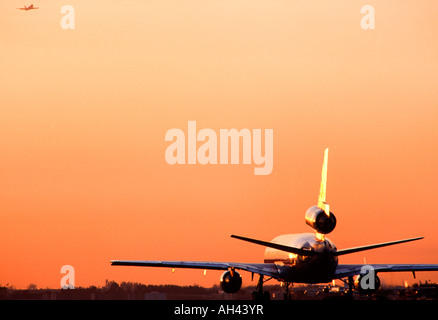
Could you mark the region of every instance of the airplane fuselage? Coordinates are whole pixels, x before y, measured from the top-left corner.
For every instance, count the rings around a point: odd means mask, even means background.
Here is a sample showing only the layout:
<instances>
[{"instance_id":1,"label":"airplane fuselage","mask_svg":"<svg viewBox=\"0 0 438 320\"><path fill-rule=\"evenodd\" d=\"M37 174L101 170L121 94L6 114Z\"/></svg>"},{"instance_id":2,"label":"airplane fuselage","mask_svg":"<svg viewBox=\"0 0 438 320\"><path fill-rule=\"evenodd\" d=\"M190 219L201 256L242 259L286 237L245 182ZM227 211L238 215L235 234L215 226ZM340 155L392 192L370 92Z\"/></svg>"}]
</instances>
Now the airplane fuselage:
<instances>
[{"instance_id":1,"label":"airplane fuselage","mask_svg":"<svg viewBox=\"0 0 438 320\"><path fill-rule=\"evenodd\" d=\"M264 258L264 263L274 263L278 270L282 280L286 282L305 283L326 283L332 280L338 264L338 258L330 253L336 251L335 245L327 237L322 241L317 239L314 233L302 233L300 234L289 234L281 235L272 240L271 242L293 247L301 248L310 252L318 253L318 254L307 256L299 255L271 248L266 248Z\"/></svg>"}]
</instances>

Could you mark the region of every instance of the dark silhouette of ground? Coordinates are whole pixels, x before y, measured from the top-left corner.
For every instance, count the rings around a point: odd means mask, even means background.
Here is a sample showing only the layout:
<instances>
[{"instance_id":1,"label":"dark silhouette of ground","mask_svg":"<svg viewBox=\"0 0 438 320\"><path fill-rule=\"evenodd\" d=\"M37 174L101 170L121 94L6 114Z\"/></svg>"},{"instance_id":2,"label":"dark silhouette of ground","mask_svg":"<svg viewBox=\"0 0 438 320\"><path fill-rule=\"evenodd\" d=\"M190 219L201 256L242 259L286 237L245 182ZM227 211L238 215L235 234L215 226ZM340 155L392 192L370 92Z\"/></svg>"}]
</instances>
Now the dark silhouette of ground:
<instances>
[{"instance_id":1,"label":"dark silhouette of ground","mask_svg":"<svg viewBox=\"0 0 438 320\"><path fill-rule=\"evenodd\" d=\"M147 285L139 283L126 282L118 283L114 281L106 280L105 286L101 287L91 286L86 288L80 287L73 289L38 289L35 284L31 284L25 289L16 289L11 285L0 286L0 300L251 300L252 292L256 290L254 286L243 287L240 291L232 295L227 294L222 291L219 285L207 288L196 285L190 286L162 285ZM353 295L354 300L438 300L438 284L425 282L414 285L408 288L400 287L382 287L374 296L365 296ZM344 287L315 286L304 286L292 287L292 300L312 300L339 299L348 298ZM283 288L279 285L264 286L269 291L271 300L283 300Z\"/></svg>"}]
</instances>

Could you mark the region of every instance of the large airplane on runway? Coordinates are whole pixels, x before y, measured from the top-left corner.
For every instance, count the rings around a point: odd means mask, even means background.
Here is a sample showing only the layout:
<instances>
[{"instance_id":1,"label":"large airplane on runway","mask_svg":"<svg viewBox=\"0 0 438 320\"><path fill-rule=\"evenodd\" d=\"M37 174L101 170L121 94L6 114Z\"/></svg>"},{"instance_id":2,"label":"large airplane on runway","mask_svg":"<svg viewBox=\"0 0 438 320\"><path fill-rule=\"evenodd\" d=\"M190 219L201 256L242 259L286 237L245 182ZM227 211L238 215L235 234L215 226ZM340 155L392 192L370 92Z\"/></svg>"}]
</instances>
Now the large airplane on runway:
<instances>
[{"instance_id":1,"label":"large airplane on runway","mask_svg":"<svg viewBox=\"0 0 438 320\"><path fill-rule=\"evenodd\" d=\"M414 273L418 271L438 271L438 264L338 264L338 257L348 254L421 239L424 237L419 237L337 250L333 242L325 236L333 231L336 225L336 217L330 210L326 200L328 149L325 149L320 191L317 205L309 208L305 215L305 222L314 229L315 233L288 234L278 236L269 242L235 235L231 235L231 237L266 247L264 259L264 263L207 262L193 261L142 261L112 260L111 265L118 266L163 267L174 268L187 268L225 270L220 279L220 284L223 291L230 294L235 293L241 288L242 279L237 270L251 272L252 276L257 273L259 277L256 291L252 294L254 299L269 299L269 292L263 292L263 283L271 279L275 279L285 284L285 299L290 298L289 287L291 283L328 283L335 279L339 279L348 285L350 294L354 289L363 294L372 294L380 288L380 282L377 272L394 272L409 271ZM265 281L264 277L269 277Z\"/></svg>"}]
</instances>

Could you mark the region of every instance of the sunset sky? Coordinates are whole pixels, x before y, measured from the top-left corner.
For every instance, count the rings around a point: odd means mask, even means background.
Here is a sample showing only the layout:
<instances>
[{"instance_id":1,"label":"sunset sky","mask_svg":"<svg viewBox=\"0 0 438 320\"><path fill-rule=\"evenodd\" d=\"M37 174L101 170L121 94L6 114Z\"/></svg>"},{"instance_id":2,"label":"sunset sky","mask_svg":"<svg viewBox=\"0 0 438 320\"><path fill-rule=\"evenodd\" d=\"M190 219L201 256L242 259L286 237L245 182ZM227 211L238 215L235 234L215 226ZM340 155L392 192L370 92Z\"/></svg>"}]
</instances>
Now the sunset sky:
<instances>
[{"instance_id":1,"label":"sunset sky","mask_svg":"<svg viewBox=\"0 0 438 320\"><path fill-rule=\"evenodd\" d=\"M268 241L281 234L314 231L303 222L306 210L317 203L324 149L329 147L327 200L339 223L329 237L339 249L424 235L424 240L339 257L344 263L391 263L438 263L438 165L438 2L433 0L407 1L291 0L153 0L32 1L38 10L27 11L15 10L32 2L13 0L0 2L0 282L24 289L32 282L41 288L59 288L63 264L75 267L75 286L105 285L105 280L141 282L147 284L218 285L221 271L183 270L110 266L110 259L263 262L264 248L230 238L231 233ZM170 165L165 161L166 131L176 127L186 132L189 120L196 120L198 130L203 129L273 129L273 172L268 175L254 175L254 165ZM385 282L399 284L428 280L438 282L438 272L418 273L415 281L410 273L381 275ZM75 8L75 30L63 30L60 25L64 3ZM361 29L362 5L375 7L375 30ZM243 285L255 285L243 271Z\"/></svg>"}]
</instances>

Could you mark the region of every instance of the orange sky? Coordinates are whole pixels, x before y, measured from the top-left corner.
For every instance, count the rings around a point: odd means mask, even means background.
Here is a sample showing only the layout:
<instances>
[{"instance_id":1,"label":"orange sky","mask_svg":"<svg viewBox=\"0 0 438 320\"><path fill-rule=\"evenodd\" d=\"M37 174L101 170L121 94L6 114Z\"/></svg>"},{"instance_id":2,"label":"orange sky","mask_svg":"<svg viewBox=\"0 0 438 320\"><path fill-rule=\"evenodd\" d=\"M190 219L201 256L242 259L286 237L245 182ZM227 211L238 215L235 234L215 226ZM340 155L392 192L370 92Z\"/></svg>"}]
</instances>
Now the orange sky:
<instances>
[{"instance_id":1,"label":"orange sky","mask_svg":"<svg viewBox=\"0 0 438 320\"><path fill-rule=\"evenodd\" d=\"M149 268L110 267L110 259L155 260L194 260L262 262L264 248L229 238L235 234L269 240L282 233L313 232L304 222L304 212L317 202L324 147L330 147L327 199L339 222L329 238L342 248L425 235L424 240L340 257L340 263L390 263L438 263L435 202L437 198L438 164L438 26L436 1L311 1L188 0L176 1L69 1L76 11L76 30L62 30L59 0L33 1L41 9L27 12L14 9L29 4L19 0L0 3L0 237L0 285L60 287L62 265L72 265L76 272L76 286L104 285L105 279L148 283L199 284L208 286L220 283L218 271L180 270ZM165 131L175 127L187 132L187 120L196 120L198 129L267 128L274 129L274 166L271 175L254 176L254 165L168 165L165 160ZM376 14L376 30L361 30L361 6L373 4ZM415 282L410 273L382 275L390 283ZM417 279L438 281L438 273L417 273ZM249 275L244 274L244 285L251 284Z\"/></svg>"}]
</instances>

